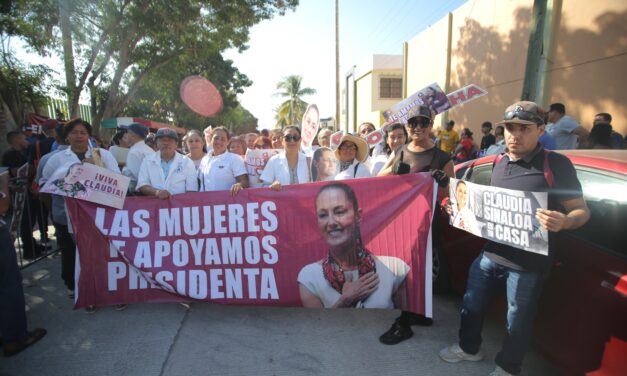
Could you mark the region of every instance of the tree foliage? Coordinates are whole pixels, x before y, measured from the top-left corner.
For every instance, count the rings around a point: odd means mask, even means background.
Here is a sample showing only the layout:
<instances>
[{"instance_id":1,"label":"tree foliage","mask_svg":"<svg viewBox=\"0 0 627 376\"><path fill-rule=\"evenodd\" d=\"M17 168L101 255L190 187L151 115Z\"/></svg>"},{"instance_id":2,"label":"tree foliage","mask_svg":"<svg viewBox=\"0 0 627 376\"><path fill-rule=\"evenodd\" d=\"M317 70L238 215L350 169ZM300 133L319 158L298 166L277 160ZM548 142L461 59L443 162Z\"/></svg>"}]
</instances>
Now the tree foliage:
<instances>
[{"instance_id":1,"label":"tree foliage","mask_svg":"<svg viewBox=\"0 0 627 376\"><path fill-rule=\"evenodd\" d=\"M281 90L274 95L288 99L276 109L277 114L276 116L277 122L276 127L280 128L289 125L298 125L301 123L302 117L308 105L308 103L301 99L302 96L315 94L316 90L312 88L301 88L302 82L302 76L294 75L285 77L277 85L277 89Z\"/></svg>"},{"instance_id":2,"label":"tree foliage","mask_svg":"<svg viewBox=\"0 0 627 376\"><path fill-rule=\"evenodd\" d=\"M135 99L147 80L159 81L164 72L178 70L188 73L202 74L216 85L223 95L228 98L249 83L230 63L221 58L221 53L228 48L245 49L250 27L296 6L299 0L187 0L183 1L157 0L13 0L13 14L26 20L35 18L43 23L35 30L15 29L40 52L37 41L43 41L42 35L51 36L44 47L62 55L65 63L66 79L65 91L68 95L72 113L76 114L80 95L88 88L91 96L94 126L98 127L102 119L119 115ZM172 87L167 82L152 86L166 88ZM171 110L172 105L165 99L166 109Z\"/></svg>"}]
</instances>

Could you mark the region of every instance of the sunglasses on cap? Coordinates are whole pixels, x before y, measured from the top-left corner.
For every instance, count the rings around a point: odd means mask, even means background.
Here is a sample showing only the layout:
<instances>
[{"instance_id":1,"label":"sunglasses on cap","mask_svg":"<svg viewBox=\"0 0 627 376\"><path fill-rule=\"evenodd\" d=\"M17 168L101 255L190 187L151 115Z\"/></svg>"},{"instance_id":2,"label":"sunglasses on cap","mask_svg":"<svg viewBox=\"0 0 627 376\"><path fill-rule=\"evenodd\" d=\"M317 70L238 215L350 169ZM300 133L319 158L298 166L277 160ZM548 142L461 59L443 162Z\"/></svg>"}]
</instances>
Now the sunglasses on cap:
<instances>
[{"instance_id":1,"label":"sunglasses on cap","mask_svg":"<svg viewBox=\"0 0 627 376\"><path fill-rule=\"evenodd\" d=\"M515 118L526 121L531 121L537 123L544 124L544 120L536 113L527 111L516 110L514 111L505 112L504 116L504 120L512 120Z\"/></svg>"},{"instance_id":2,"label":"sunglasses on cap","mask_svg":"<svg viewBox=\"0 0 627 376\"><path fill-rule=\"evenodd\" d=\"M302 138L298 135L286 135L282 138L287 142L296 142L300 140Z\"/></svg>"},{"instance_id":3,"label":"sunglasses on cap","mask_svg":"<svg viewBox=\"0 0 627 376\"><path fill-rule=\"evenodd\" d=\"M423 117L415 117L410 119L409 118L407 125L409 128L413 129L419 126L421 128L427 128L431 125L431 120Z\"/></svg>"}]
</instances>

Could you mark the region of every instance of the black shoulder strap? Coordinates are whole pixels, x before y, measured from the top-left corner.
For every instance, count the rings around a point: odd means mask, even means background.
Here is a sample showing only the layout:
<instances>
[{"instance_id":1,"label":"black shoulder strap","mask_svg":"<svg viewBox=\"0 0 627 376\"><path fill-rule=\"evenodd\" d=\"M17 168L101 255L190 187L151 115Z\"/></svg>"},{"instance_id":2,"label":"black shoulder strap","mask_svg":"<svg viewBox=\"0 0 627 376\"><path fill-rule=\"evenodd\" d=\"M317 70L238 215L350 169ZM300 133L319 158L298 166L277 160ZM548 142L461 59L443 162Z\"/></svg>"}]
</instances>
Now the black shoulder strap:
<instances>
[{"instance_id":1,"label":"black shoulder strap","mask_svg":"<svg viewBox=\"0 0 627 376\"><path fill-rule=\"evenodd\" d=\"M357 171L360 164L359 162L355 165L354 170L354 178L356 178Z\"/></svg>"}]
</instances>

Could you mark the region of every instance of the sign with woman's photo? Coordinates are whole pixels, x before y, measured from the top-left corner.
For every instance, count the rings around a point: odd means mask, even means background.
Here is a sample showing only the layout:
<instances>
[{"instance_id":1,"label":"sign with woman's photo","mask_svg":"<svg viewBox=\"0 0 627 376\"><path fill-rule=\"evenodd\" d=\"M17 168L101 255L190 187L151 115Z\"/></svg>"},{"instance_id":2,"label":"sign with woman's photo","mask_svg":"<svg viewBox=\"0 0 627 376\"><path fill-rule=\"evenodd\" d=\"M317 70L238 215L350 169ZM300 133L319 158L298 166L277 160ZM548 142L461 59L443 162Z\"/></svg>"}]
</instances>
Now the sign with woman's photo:
<instances>
[{"instance_id":1,"label":"sign with woman's photo","mask_svg":"<svg viewBox=\"0 0 627 376\"><path fill-rule=\"evenodd\" d=\"M428 105L436 115L447 110L451 107L451 105L446 95L436 82L430 85L413 94L409 97L398 103L389 109L383 112L383 116L387 123L401 123L406 124L407 120L407 116L414 107L421 105Z\"/></svg>"},{"instance_id":2,"label":"sign with woman's photo","mask_svg":"<svg viewBox=\"0 0 627 376\"><path fill-rule=\"evenodd\" d=\"M548 256L548 232L539 223L536 217L536 209L547 207L547 192L526 192L475 184L461 180L451 179L449 187L450 192L450 205L446 207L450 215L450 222L453 226L489 240L515 247L527 251Z\"/></svg>"},{"instance_id":3,"label":"sign with woman's photo","mask_svg":"<svg viewBox=\"0 0 627 376\"><path fill-rule=\"evenodd\" d=\"M248 149L245 156L245 165L248 175L250 187L256 188L264 186L260 178L260 177L269 159L273 156L281 152L281 149Z\"/></svg>"},{"instance_id":4,"label":"sign with woman's photo","mask_svg":"<svg viewBox=\"0 0 627 376\"><path fill-rule=\"evenodd\" d=\"M76 163L69 166L63 166L56 171L46 183L40 191L40 192L80 199L120 209L123 207L128 188L130 182L130 178L101 167L88 163Z\"/></svg>"},{"instance_id":5,"label":"sign with woman's photo","mask_svg":"<svg viewBox=\"0 0 627 376\"><path fill-rule=\"evenodd\" d=\"M171 197L167 202L151 197L128 197L122 211L77 200L67 200L68 211L76 233L80 264L76 307L142 302L210 301L220 303L315 307L392 308L403 309L431 316L431 256L430 231L434 200L434 181L428 173L410 175L290 185L279 191L268 189L246 189L233 196L227 191L185 193Z\"/></svg>"}]
</instances>

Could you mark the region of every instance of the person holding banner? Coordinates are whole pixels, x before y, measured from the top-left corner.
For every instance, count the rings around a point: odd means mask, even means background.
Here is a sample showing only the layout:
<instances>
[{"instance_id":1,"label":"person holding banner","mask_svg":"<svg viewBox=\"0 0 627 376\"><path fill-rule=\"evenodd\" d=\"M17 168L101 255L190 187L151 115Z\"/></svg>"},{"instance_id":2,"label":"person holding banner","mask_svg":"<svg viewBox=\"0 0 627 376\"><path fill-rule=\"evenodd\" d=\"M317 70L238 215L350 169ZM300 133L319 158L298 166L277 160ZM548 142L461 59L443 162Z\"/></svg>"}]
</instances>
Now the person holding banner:
<instances>
[{"instance_id":1,"label":"person holding banner","mask_svg":"<svg viewBox=\"0 0 627 376\"><path fill-rule=\"evenodd\" d=\"M531 339L535 314L542 287L552 266L554 238L549 234L549 252L548 256L489 241L470 267L467 286L461 310L461 324L458 342L441 350L439 354L442 360L452 363L464 361L481 361L484 356L481 350L481 333L485 314L490 303L501 291L505 290L507 301L507 314L506 335L501 349L495 358L496 368L491 375L516 375L521 372L522 362ZM544 112L535 102L521 101L508 107L500 124L504 124L507 152L498 157L494 164L490 186L532 192L548 192L548 209L538 209L535 214L541 226L550 232L575 229L585 224L591 215L582 196L582 188L570 159L557 153L545 151L538 140L544 131Z\"/></svg>"},{"instance_id":2,"label":"person holding banner","mask_svg":"<svg viewBox=\"0 0 627 376\"><path fill-rule=\"evenodd\" d=\"M208 153L202 160L198 169L198 175L200 183L200 191L211 191L230 190L232 195L236 195L241 189L249 187L249 181L245 165L243 159L227 150L230 135L227 129L223 125L213 129L212 142L212 152Z\"/></svg>"},{"instance_id":3,"label":"person holding banner","mask_svg":"<svg viewBox=\"0 0 627 376\"><path fill-rule=\"evenodd\" d=\"M158 152L146 157L141 165L136 189L146 196L155 196L162 200L166 200L172 195L193 191L198 191L197 173L194 164L189 158L185 158L176 151L178 140L178 135L173 129L167 128L160 128L156 134Z\"/></svg>"},{"instance_id":4,"label":"person holding banner","mask_svg":"<svg viewBox=\"0 0 627 376\"><path fill-rule=\"evenodd\" d=\"M120 174L117 161L111 153L102 149L93 149L88 145L92 132L92 128L90 124L79 118L70 121L63 127L62 138L68 143L69 147L59 151L50 158L43 169L40 183L41 187L60 170L66 170L68 175L72 167L81 163L91 163ZM52 201L53 223L58 224L57 228L61 229L62 233L58 234L58 239L61 249L62 277L69 291L69 296L74 297L76 248L71 224L67 219L67 210L63 202L65 198L53 194ZM89 307L86 312L91 313L95 312L95 307Z\"/></svg>"},{"instance_id":5,"label":"person holding banner","mask_svg":"<svg viewBox=\"0 0 627 376\"><path fill-rule=\"evenodd\" d=\"M281 190L283 185L299 184L306 183L311 181L310 168L307 157L300 151L301 139L300 129L295 126L288 126L283 129L283 145L284 151L271 157L265 167L259 179L267 186L275 190Z\"/></svg>"},{"instance_id":6,"label":"person holding banner","mask_svg":"<svg viewBox=\"0 0 627 376\"><path fill-rule=\"evenodd\" d=\"M343 180L357 178L361 178L372 177L368 169L363 162L368 158L369 153L369 149L368 145L364 139L350 134L346 134L341 138L339 146L335 151L335 155L339 163L339 172L335 175L334 180Z\"/></svg>"},{"instance_id":7,"label":"person holding banner","mask_svg":"<svg viewBox=\"0 0 627 376\"><path fill-rule=\"evenodd\" d=\"M393 151L386 164L377 176L399 175L410 173L431 171L433 177L440 187L438 197L443 198L447 193L446 188L450 177L454 177L454 167L450 155L438 149L430 136L430 132L433 126L433 112L428 106L420 105L409 111L406 129L409 136L410 142ZM390 329L378 338L382 344L394 345L413 336L411 325L432 326L432 319L409 311L402 311L401 316L397 318ZM434 215L433 228L439 228L438 215ZM433 242L438 242L437 236L433 236ZM435 235L438 231L431 231Z\"/></svg>"},{"instance_id":8,"label":"person holding banner","mask_svg":"<svg viewBox=\"0 0 627 376\"><path fill-rule=\"evenodd\" d=\"M298 275L299 291L303 306L313 308L398 308L404 306L405 294L404 282L410 267L402 260L396 257L376 256L363 247L360 230L362 211L358 205L356 196L352 188L342 182L335 182L322 187L316 196L316 213L319 230L329 246L329 253L325 258L302 268Z\"/></svg>"}]
</instances>

